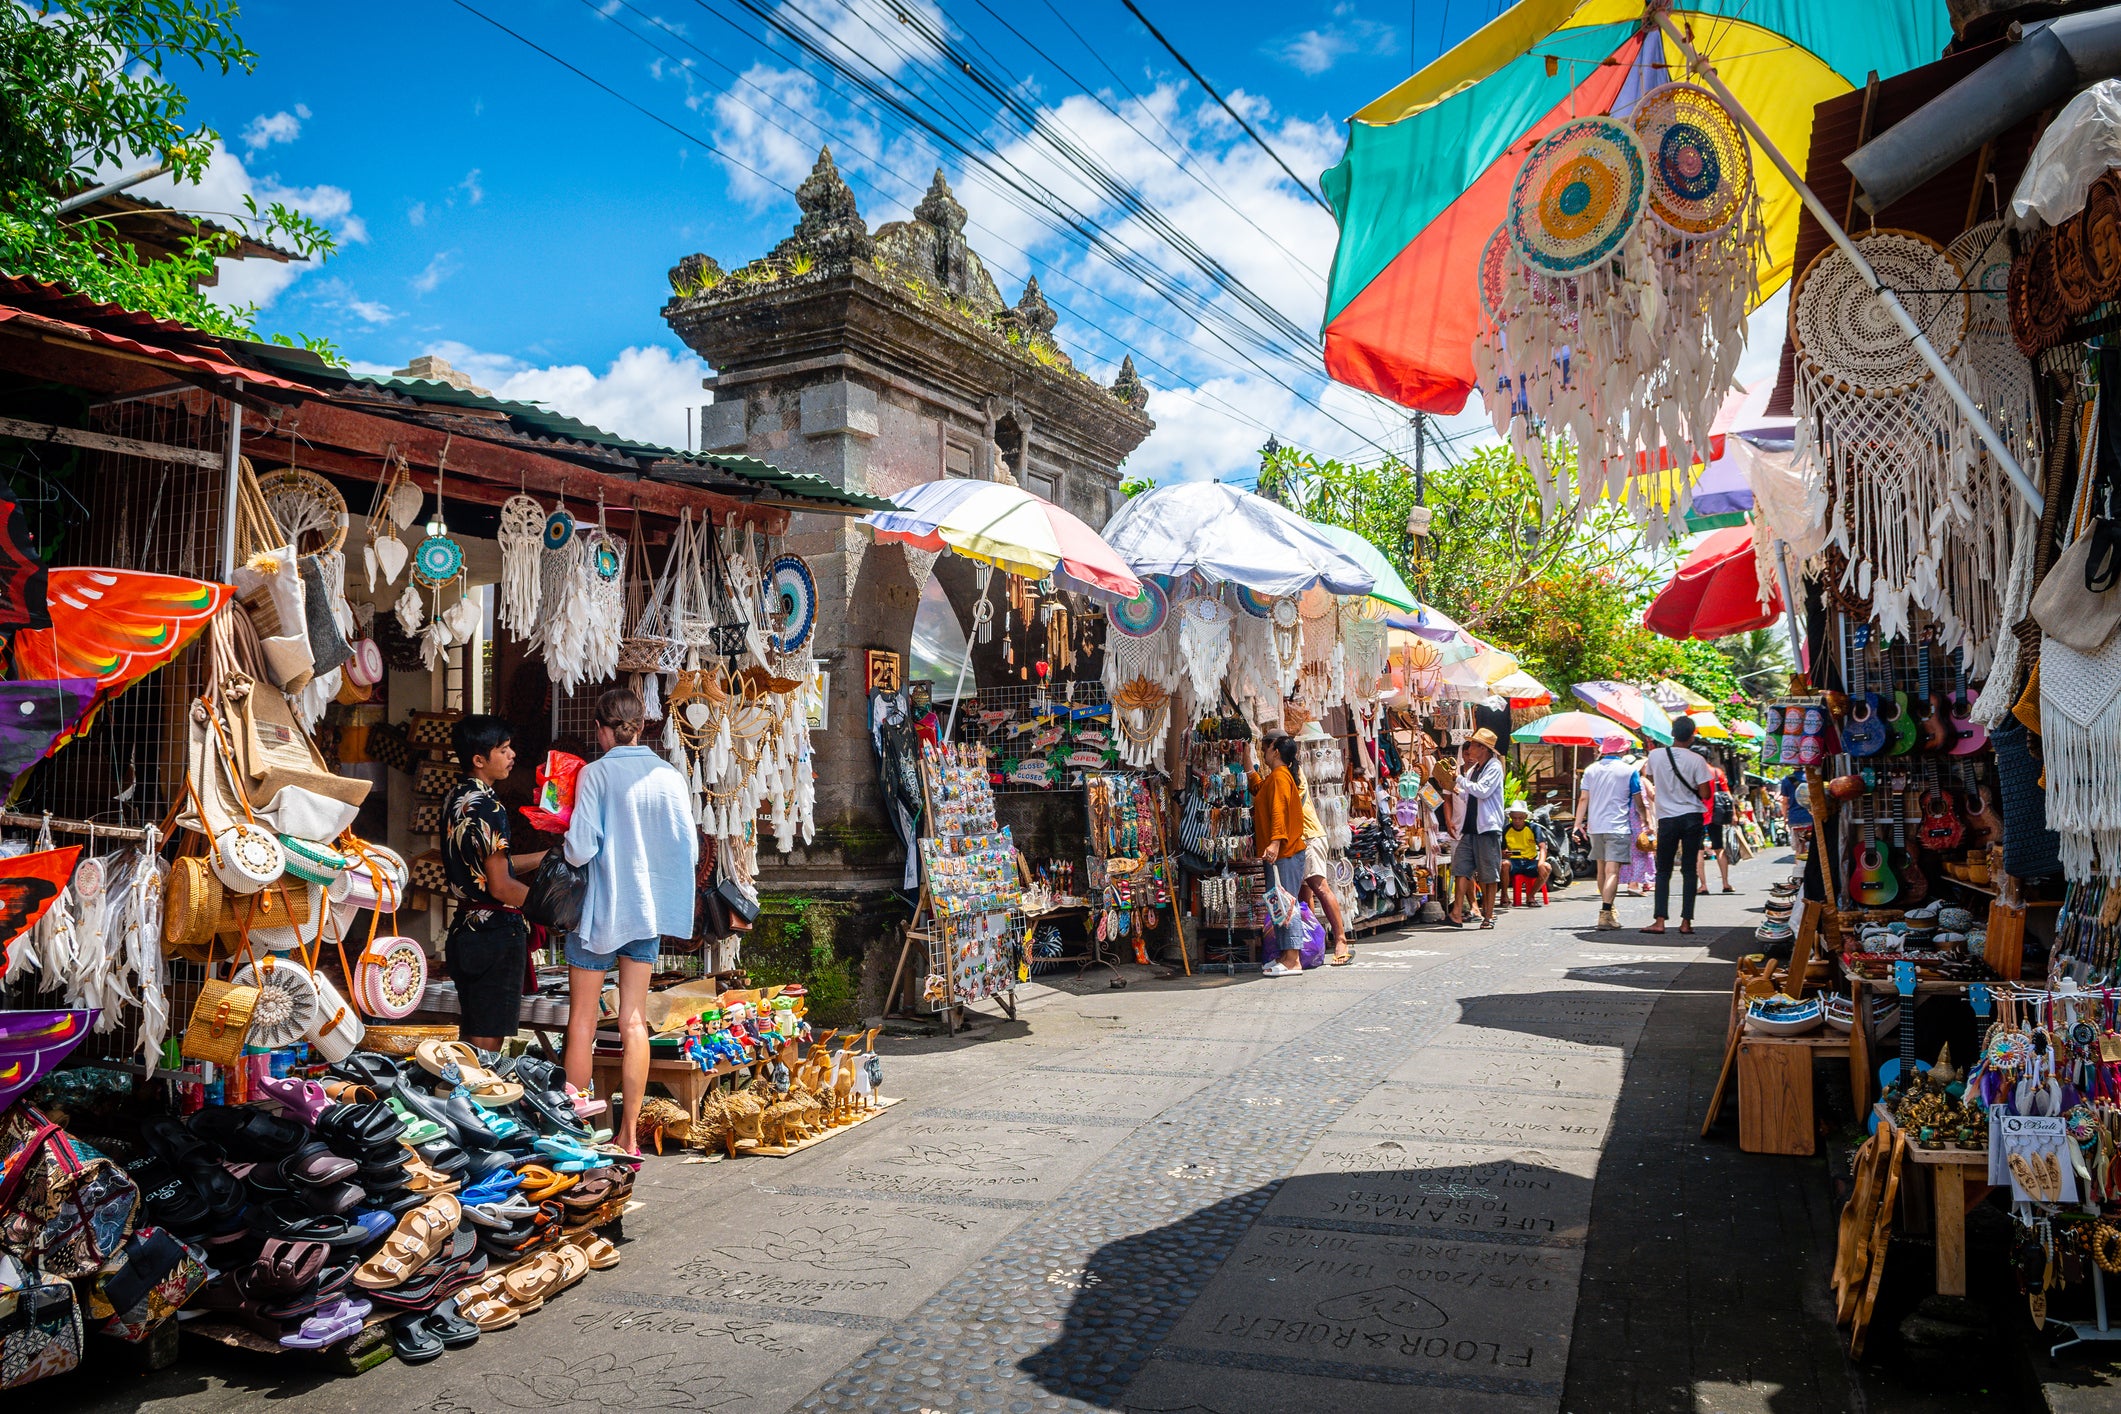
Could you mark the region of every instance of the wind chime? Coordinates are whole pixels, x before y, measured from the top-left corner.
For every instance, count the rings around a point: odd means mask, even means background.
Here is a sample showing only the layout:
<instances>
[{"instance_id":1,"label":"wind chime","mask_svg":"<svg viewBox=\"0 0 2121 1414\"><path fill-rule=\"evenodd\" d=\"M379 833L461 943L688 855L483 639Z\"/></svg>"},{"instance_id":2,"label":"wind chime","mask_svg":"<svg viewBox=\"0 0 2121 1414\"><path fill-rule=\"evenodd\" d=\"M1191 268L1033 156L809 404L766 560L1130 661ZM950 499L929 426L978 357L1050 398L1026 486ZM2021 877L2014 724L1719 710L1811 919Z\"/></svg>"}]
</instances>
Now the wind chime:
<instances>
[{"instance_id":1,"label":"wind chime","mask_svg":"<svg viewBox=\"0 0 2121 1414\"><path fill-rule=\"evenodd\" d=\"M1572 519L1605 494L1625 506L1655 544L1680 530L1690 496L1685 477L1667 500L1636 470L1706 464L1714 418L1743 350L1745 314L1757 292L1755 270L1764 235L1745 137L1714 96L1689 84L1670 84L1643 95L1630 121L1598 115L1568 121L1531 151L1513 183L1506 218L1484 249L1479 271L1481 301L1489 323L1475 343L1475 359L1493 422L1531 469L1547 516L1568 499ZM1575 485L1549 457L1549 443L1565 439L1576 451Z\"/></svg>"}]
</instances>

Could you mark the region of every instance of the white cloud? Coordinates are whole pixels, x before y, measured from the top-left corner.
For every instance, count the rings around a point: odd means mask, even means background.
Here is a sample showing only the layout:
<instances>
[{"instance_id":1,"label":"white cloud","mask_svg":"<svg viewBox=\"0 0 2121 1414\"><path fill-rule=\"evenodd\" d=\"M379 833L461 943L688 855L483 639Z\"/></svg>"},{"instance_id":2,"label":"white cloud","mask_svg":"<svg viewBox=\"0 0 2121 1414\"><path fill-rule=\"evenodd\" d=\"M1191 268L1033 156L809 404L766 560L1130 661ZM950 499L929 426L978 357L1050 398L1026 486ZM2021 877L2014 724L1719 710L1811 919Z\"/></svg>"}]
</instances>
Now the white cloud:
<instances>
[{"instance_id":1,"label":"white cloud","mask_svg":"<svg viewBox=\"0 0 2121 1414\"><path fill-rule=\"evenodd\" d=\"M469 204L476 205L483 201L485 191L480 181L481 169L473 168L455 189L465 193Z\"/></svg>"},{"instance_id":2,"label":"white cloud","mask_svg":"<svg viewBox=\"0 0 2121 1414\"><path fill-rule=\"evenodd\" d=\"M632 440L678 448L686 446L687 410L707 402L701 383L710 370L697 356L659 345L626 348L599 374L581 363L539 366L511 356L483 352L453 340L414 348L407 354L436 353L500 398L542 404L581 421ZM396 365L355 363L355 371L387 375Z\"/></svg>"},{"instance_id":3,"label":"white cloud","mask_svg":"<svg viewBox=\"0 0 2121 1414\"><path fill-rule=\"evenodd\" d=\"M425 225L427 217L427 209L424 202L416 202L407 210L407 220L410 225L417 228Z\"/></svg>"},{"instance_id":4,"label":"white cloud","mask_svg":"<svg viewBox=\"0 0 2121 1414\"><path fill-rule=\"evenodd\" d=\"M422 295L431 293L455 272L455 250L439 252L432 257L425 268L408 282L416 292Z\"/></svg>"},{"instance_id":5,"label":"white cloud","mask_svg":"<svg viewBox=\"0 0 2121 1414\"><path fill-rule=\"evenodd\" d=\"M815 16L823 9L822 29L830 38L824 47L839 55L850 49L893 78L916 59L934 54L933 48L896 13L901 8L938 35L950 36L950 25L940 9L929 0L897 0L896 4L878 0L843 0L839 4L821 7L785 4L780 8L783 18L815 33L820 26Z\"/></svg>"},{"instance_id":6,"label":"white cloud","mask_svg":"<svg viewBox=\"0 0 2121 1414\"><path fill-rule=\"evenodd\" d=\"M358 244L369 239L365 223L355 211L351 192L330 183L304 187L284 184L277 175L254 176L243 159L218 142L200 183L179 185L166 175L134 187L136 195L202 216L227 227L240 228L251 222L243 200L249 196L261 210L274 203L284 204L330 228L343 244ZM219 282L208 292L218 302L231 308L253 305L267 307L298 278L317 267L317 262L281 262L253 259L219 261ZM136 159L110 168L111 174L140 165Z\"/></svg>"},{"instance_id":7,"label":"white cloud","mask_svg":"<svg viewBox=\"0 0 2121 1414\"><path fill-rule=\"evenodd\" d=\"M292 143L300 136L302 119L310 116L305 106L297 105L297 112L280 111L270 115L261 114L254 117L246 127L243 134L244 146L254 152L260 151L276 143Z\"/></svg>"},{"instance_id":8,"label":"white cloud","mask_svg":"<svg viewBox=\"0 0 2121 1414\"><path fill-rule=\"evenodd\" d=\"M334 277L319 282L310 293L317 302L327 308L343 311L372 326L387 325L399 317L398 312L380 302L360 297L357 291L345 280Z\"/></svg>"},{"instance_id":9,"label":"white cloud","mask_svg":"<svg viewBox=\"0 0 2121 1414\"><path fill-rule=\"evenodd\" d=\"M1331 69L1341 58L1354 53L1370 53L1397 48L1397 34L1393 26L1366 19L1357 14L1353 4L1343 3L1333 7L1331 20L1324 26L1307 29L1269 43L1266 52L1308 76L1314 77Z\"/></svg>"}]
</instances>

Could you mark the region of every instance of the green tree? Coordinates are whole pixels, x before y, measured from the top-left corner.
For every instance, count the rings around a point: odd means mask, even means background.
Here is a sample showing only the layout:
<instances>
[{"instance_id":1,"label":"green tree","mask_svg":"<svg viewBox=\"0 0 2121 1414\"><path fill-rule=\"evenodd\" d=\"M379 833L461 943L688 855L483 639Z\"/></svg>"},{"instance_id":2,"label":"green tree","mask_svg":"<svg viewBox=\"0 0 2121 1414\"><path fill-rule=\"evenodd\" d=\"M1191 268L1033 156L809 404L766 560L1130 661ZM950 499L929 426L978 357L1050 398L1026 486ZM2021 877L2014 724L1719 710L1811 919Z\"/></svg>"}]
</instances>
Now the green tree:
<instances>
[{"instance_id":1,"label":"green tree","mask_svg":"<svg viewBox=\"0 0 2121 1414\"><path fill-rule=\"evenodd\" d=\"M1279 447L1263 456L1260 491L1310 518L1354 529L1383 551L1422 599L1519 658L1528 672L1560 694L1575 682L1604 678L1640 681L1669 675L1720 701L1732 683L1719 655L1660 638L1642 626L1641 613L1652 591L1668 577L1673 556L1645 550L1632 519L1619 507L1600 502L1575 521L1560 527L1543 518L1536 484L1525 464L1506 448L1488 446L1426 474L1418 496L1413 470L1395 458L1364 467ZM1408 532L1408 516L1419 503L1433 511L1427 536L1419 541Z\"/></svg>"},{"instance_id":2,"label":"green tree","mask_svg":"<svg viewBox=\"0 0 2121 1414\"><path fill-rule=\"evenodd\" d=\"M1718 640L1717 646L1727 659L1741 695L1756 706L1787 691L1789 675L1793 670L1786 631L1779 624Z\"/></svg>"},{"instance_id":3,"label":"green tree","mask_svg":"<svg viewBox=\"0 0 2121 1414\"><path fill-rule=\"evenodd\" d=\"M96 184L100 173L148 154L166 160L175 181L198 182L219 136L209 128L185 128L186 97L168 75L180 63L225 73L253 71L256 59L234 28L237 7L228 0L5 0L0 3L0 269L70 286L93 298L233 337L257 338L254 307L230 309L206 298L197 285L213 275L215 257L229 253L235 237L200 231L172 256L143 260L108 222L60 214L56 208L68 194ZM337 248L329 230L279 202L262 208L246 197L243 233L288 247L300 258L325 258Z\"/></svg>"}]
</instances>

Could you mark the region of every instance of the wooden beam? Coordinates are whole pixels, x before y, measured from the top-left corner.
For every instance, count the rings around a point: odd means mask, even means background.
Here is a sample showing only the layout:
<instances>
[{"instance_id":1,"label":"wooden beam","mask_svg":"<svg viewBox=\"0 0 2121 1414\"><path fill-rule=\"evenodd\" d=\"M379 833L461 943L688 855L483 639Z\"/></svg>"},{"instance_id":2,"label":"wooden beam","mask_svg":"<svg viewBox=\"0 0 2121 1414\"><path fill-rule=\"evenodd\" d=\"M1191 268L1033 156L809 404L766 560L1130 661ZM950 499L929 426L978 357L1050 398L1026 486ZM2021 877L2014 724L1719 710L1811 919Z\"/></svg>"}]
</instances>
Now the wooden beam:
<instances>
[{"instance_id":1,"label":"wooden beam","mask_svg":"<svg viewBox=\"0 0 2121 1414\"><path fill-rule=\"evenodd\" d=\"M285 409L275 427L259 432L259 439L285 441L291 429L297 437L297 460L307 459L310 447L343 449L372 459L364 474L375 477L382 457L392 449L407 459L423 489L433 490L433 472L447 446L444 493L495 505L518 492L565 498L574 503L594 502L600 493L609 508L636 506L644 513L674 518L687 510L723 523L746 518L765 528L770 516L785 526L786 513L711 492L587 468L558 457L317 400L307 400Z\"/></svg>"},{"instance_id":2,"label":"wooden beam","mask_svg":"<svg viewBox=\"0 0 2121 1414\"><path fill-rule=\"evenodd\" d=\"M113 453L215 468L224 465L225 453L180 447L137 439L4 417L0 417L0 435L33 442L54 443Z\"/></svg>"}]
</instances>

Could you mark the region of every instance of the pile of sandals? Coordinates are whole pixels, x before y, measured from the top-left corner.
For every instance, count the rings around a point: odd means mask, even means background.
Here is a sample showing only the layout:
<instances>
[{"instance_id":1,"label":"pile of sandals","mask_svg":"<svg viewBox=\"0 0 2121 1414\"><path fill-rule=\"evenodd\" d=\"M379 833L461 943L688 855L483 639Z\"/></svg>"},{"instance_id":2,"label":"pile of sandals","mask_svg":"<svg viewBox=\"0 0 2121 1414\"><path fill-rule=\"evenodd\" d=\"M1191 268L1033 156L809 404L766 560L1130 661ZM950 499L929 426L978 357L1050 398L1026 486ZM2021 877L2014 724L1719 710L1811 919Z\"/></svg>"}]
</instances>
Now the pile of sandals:
<instances>
[{"instance_id":1,"label":"pile of sandals","mask_svg":"<svg viewBox=\"0 0 2121 1414\"><path fill-rule=\"evenodd\" d=\"M628 1208L639 1158L616 1149L590 1123L603 1106L571 1093L550 1063L530 1056L504 1060L457 1042L428 1042L405 1061L359 1051L317 1078L258 1078L259 1104L206 1107L186 1119L150 1118L128 1168L142 1195L143 1217L193 1247L216 1275L186 1303L295 1349L328 1350L385 1321L398 1358L417 1363L513 1324L593 1271L617 1266L620 1251L603 1232Z\"/></svg>"}]
</instances>

